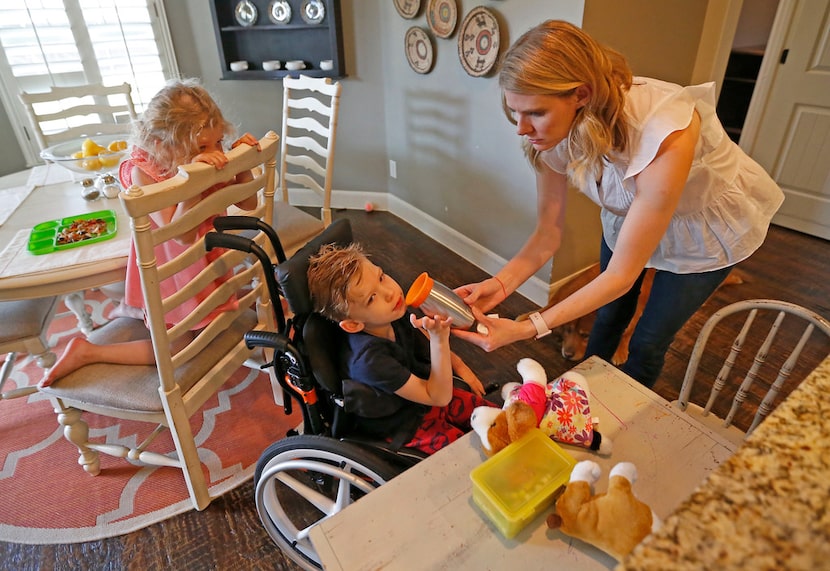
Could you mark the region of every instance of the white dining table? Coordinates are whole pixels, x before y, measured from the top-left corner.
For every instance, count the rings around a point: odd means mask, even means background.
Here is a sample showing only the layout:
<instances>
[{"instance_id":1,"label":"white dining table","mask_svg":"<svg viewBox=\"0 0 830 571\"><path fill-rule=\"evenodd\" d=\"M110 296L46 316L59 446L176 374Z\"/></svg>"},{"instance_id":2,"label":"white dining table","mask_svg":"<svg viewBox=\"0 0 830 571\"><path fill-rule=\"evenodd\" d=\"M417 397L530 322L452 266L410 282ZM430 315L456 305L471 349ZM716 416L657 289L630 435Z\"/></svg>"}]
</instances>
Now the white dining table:
<instances>
[{"instance_id":1,"label":"white dining table","mask_svg":"<svg viewBox=\"0 0 830 571\"><path fill-rule=\"evenodd\" d=\"M505 539L473 502L470 471L485 460L477 434L471 433L424 460L340 512L314 526L309 534L325 570L385 569L390 570L526 569L531 570L563 569L574 570L613 569L618 562L602 551L547 527L544 519L553 510L548 508L512 539ZM613 452L605 458L584 448L562 445L576 460L593 459L603 468L596 490L605 490L609 470L619 461L635 462L639 475L633 490L661 518L667 517L714 470L731 456L736 446L717 435L644 386L601 359L593 356L573 369L588 379L592 416L599 418L598 431L613 442Z\"/></svg>"},{"instance_id":2,"label":"white dining table","mask_svg":"<svg viewBox=\"0 0 830 571\"><path fill-rule=\"evenodd\" d=\"M92 331L93 323L85 308L83 291L122 282L125 278L130 236L129 220L118 198L101 197L89 202L82 197L79 177L56 164L48 164L0 177L0 297L0 302L61 295L68 308L77 316L80 330L86 335ZM100 211L111 210L116 213L117 231L114 237L105 241L41 255L33 255L27 248L31 228L40 223Z\"/></svg>"}]
</instances>

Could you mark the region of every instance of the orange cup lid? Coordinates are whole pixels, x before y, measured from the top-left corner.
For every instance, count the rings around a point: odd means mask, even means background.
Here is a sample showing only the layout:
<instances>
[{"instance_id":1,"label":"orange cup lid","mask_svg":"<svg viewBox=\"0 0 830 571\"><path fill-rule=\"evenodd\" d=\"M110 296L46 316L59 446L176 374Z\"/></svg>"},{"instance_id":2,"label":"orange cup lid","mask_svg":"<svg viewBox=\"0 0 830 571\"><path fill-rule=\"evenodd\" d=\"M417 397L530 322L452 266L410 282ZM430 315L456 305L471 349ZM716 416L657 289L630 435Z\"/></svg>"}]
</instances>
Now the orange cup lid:
<instances>
[{"instance_id":1,"label":"orange cup lid","mask_svg":"<svg viewBox=\"0 0 830 571\"><path fill-rule=\"evenodd\" d=\"M408 306L419 307L426 299L433 288L434 280L427 275L426 271L418 276L411 286L406 295L405 301Z\"/></svg>"}]
</instances>

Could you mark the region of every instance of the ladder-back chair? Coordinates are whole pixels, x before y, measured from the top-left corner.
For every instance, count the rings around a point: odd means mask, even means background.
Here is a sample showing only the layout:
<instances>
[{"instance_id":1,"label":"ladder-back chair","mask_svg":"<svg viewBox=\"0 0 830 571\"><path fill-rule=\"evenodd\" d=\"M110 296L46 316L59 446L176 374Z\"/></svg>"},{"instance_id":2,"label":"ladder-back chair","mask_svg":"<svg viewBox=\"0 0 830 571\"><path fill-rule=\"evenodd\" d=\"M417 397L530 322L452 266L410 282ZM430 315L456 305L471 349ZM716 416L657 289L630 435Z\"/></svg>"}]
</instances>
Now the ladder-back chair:
<instances>
[{"instance_id":1,"label":"ladder-back chair","mask_svg":"<svg viewBox=\"0 0 830 571\"><path fill-rule=\"evenodd\" d=\"M830 347L830 321L815 312L792 303L774 300L759 299L739 301L716 311L705 323L694 346L676 405L732 442L739 443L758 426L777 404L776 397L791 375L809 342L815 344L819 353L826 353ZM769 385L745 433L733 424L739 412L748 401L753 385L763 379ZM704 407L690 402L694 384L708 377L712 383ZM720 395L735 392L728 410L721 419L711 413ZM733 334L739 324L740 328L730 346L715 346L713 332L724 330ZM715 362L721 364L715 375L715 367L706 372L701 366L702 360L713 354L720 355ZM754 340L758 346L753 355L741 354ZM737 313L744 321L734 320L728 328L725 319Z\"/></svg>"},{"instance_id":2,"label":"ladder-back chair","mask_svg":"<svg viewBox=\"0 0 830 571\"><path fill-rule=\"evenodd\" d=\"M25 353L33 356L41 368L50 368L57 358L50 350L46 337L47 329L54 315L57 304L57 297L50 297L25 300L0 302L0 354L7 354L0 369L0 400L20 397L36 392L36 386L18 387L4 392L4 387L13 369L18 354Z\"/></svg>"},{"instance_id":3,"label":"ladder-back chair","mask_svg":"<svg viewBox=\"0 0 830 571\"><path fill-rule=\"evenodd\" d=\"M18 97L24 105L30 120L32 131L42 150L55 144L97 134L120 134L129 132L130 124L137 116L131 94L132 89L129 83L113 86L105 86L98 84L92 84L69 87L52 87L49 92L35 93L20 92Z\"/></svg>"},{"instance_id":4,"label":"ladder-back chair","mask_svg":"<svg viewBox=\"0 0 830 571\"><path fill-rule=\"evenodd\" d=\"M172 179L142 187L134 186L119 195L130 218L149 329L140 319L117 318L92 334L90 341L102 343L151 338L156 364L144 366L97 363L83 367L40 390L56 401L59 422L65 426L64 435L79 449L81 466L93 476L100 471L99 451L153 465L176 467L182 469L194 508L203 509L211 500L188 419L253 355L242 337L250 330L274 329L274 315L261 264L250 263L245 253L235 250L205 250L204 225L236 203L257 195L258 207L248 213L264 220L272 215L276 156L279 138L271 131L260 140L261 151L243 144L228 152L229 162L222 170L200 162L183 166ZM89 442L88 428L81 416L83 411L159 425L147 440L132 448L118 443ZM179 219L158 228L148 215L200 195L201 199ZM147 449L151 441L163 428L170 429L176 449L173 457ZM161 265L157 260L156 248L169 240L179 244L193 241L177 256ZM195 275L173 292L160 285L182 270ZM237 173L254 169L260 173L251 181L222 185ZM257 239L263 249L271 249L264 235ZM177 308L187 316L167 319ZM173 355L171 348L177 342L185 346ZM236 309L229 304L233 295L237 299ZM197 239L184 239L196 232ZM241 446L246 435L239 434ZM190 342L191 332L198 332Z\"/></svg>"},{"instance_id":5,"label":"ladder-back chair","mask_svg":"<svg viewBox=\"0 0 830 571\"><path fill-rule=\"evenodd\" d=\"M328 78L314 78L301 75L297 78L285 77L283 81L283 106L279 179L282 199L277 201L274 225L289 256L331 223L331 203L332 181L341 84ZM288 208L290 190L297 195L304 191L317 196L303 204L321 204L319 220L295 208Z\"/></svg>"}]
</instances>

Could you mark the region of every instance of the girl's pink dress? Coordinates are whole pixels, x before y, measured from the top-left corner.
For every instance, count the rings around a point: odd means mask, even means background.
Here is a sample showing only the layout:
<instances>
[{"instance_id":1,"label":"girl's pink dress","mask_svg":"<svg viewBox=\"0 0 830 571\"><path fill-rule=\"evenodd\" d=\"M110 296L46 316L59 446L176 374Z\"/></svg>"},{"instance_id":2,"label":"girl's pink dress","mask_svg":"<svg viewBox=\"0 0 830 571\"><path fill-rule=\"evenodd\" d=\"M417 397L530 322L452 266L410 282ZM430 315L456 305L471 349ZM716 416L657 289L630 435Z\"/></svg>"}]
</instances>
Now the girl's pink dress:
<instances>
[{"instance_id":1,"label":"girl's pink dress","mask_svg":"<svg viewBox=\"0 0 830 571\"><path fill-rule=\"evenodd\" d=\"M126 189L132 186L132 168L137 167L154 180L159 182L171 177L164 174L143 149L134 148L129 159L122 162L119 168L119 176L122 186ZM162 297L166 298L187 284L206 267L207 263L221 256L221 250L206 251L204 258L161 282L160 286ZM145 310L145 303L141 286L135 244L131 242L127 267L125 285L125 304ZM165 319L168 327L178 323L193 311L200 301L204 299L225 280L219 278L192 298L166 314ZM155 247L155 254L159 266L185 251L187 247L170 240ZM238 308L236 297L232 295L228 300L195 326L194 330L203 328L214 319L217 314ZM200 237L213 230L213 219L219 215L213 215L199 225L198 236ZM157 228L156 224L151 220L152 227Z\"/></svg>"}]
</instances>

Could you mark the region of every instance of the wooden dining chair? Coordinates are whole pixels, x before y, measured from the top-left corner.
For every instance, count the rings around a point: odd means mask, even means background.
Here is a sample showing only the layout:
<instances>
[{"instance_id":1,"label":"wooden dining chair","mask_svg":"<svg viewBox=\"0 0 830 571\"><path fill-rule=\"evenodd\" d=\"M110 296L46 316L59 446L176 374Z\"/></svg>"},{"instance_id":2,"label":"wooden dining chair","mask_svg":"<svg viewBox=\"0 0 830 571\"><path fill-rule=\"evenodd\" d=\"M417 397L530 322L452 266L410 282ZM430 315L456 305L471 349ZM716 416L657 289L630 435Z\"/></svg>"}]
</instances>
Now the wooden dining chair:
<instances>
[{"instance_id":1,"label":"wooden dining chair","mask_svg":"<svg viewBox=\"0 0 830 571\"><path fill-rule=\"evenodd\" d=\"M2 391L13 369L16 359L21 352L32 355L40 367L45 369L51 367L57 358L51 350L46 337L47 329L54 315L58 300L56 296L49 297L26 300L0 302L0 336L0 354L5 353L5 358L0 369L0 400L22 397L37 391L35 386L18 387L7 391Z\"/></svg>"},{"instance_id":2,"label":"wooden dining chair","mask_svg":"<svg viewBox=\"0 0 830 571\"><path fill-rule=\"evenodd\" d=\"M149 367L100 363L85 366L39 390L53 399L67 439L80 450L79 462L92 476L100 472L99 452L151 465L179 467L183 472L194 508L202 510L211 500L189 419L252 355L242 336L250 330L274 328L273 310L260 264L247 263L247 254L236 250L213 250L206 259L205 238L199 238L174 259L159 265L154 251L158 245L185 236L244 198L258 195L258 208L250 214L266 220L272 213L278 136L271 131L260 140L261 151L243 144L228 153L229 163L221 170L203 163L186 164L172 179L141 187L135 186L122 193L121 200L130 220L146 307L147 326L140 320L119 317L94 332L90 341L104 343L151 338L156 364ZM134 446L116 442L92 442L82 412L154 423L157 427L146 441ZM151 224L149 214L201 195L202 199L180 218L161 228ZM163 293L159 283L205 259L207 264L187 285L172 293ZM150 442L165 428L170 430L175 448L173 455L149 450ZM253 181L218 187L234 174L265 164ZM170 347L212 314L216 316L174 355ZM166 314L186 307L187 316L174 325L167 323ZM264 235L255 237L259 245L269 251L270 246ZM237 308L227 307L231 295L236 297ZM238 434L240 447L245 445L245 434Z\"/></svg>"},{"instance_id":3,"label":"wooden dining chair","mask_svg":"<svg viewBox=\"0 0 830 571\"><path fill-rule=\"evenodd\" d=\"M19 98L24 105L28 115L32 131L42 150L55 144L93 134L119 134L129 132L131 122L137 117L131 94L133 89L129 83L113 86L104 86L100 84L90 84L68 87L53 87L47 92L33 93L23 92L19 93Z\"/></svg>"},{"instance_id":4,"label":"wooden dining chair","mask_svg":"<svg viewBox=\"0 0 830 571\"><path fill-rule=\"evenodd\" d=\"M276 204L274 225L289 256L331 223L331 193L341 84L328 78L315 78L301 75L297 78L287 77L283 78L283 108L279 175L280 197ZM320 204L320 217L316 218L297 208L301 201L304 206Z\"/></svg>"},{"instance_id":5,"label":"wooden dining chair","mask_svg":"<svg viewBox=\"0 0 830 571\"><path fill-rule=\"evenodd\" d=\"M822 359L830 350L830 321L813 311L789 302L765 299L738 301L717 311L705 322L693 348L678 398L674 404L713 430L732 442L739 443L759 425L777 404L777 397L786 382L800 381L791 374L811 343ZM748 428L745 432L734 425L736 417L754 401L760 400ZM720 399L725 399L731 394L731 402L720 409L724 411L719 418L713 413ZM700 402L706 401L703 406L693 403L693 389ZM722 344L722 338L734 338L731 345ZM756 398L759 392L765 396ZM704 382L704 389L698 385Z\"/></svg>"},{"instance_id":6,"label":"wooden dining chair","mask_svg":"<svg viewBox=\"0 0 830 571\"><path fill-rule=\"evenodd\" d=\"M22 92L18 95L26 110L32 132L40 147L41 151L55 144L97 134L123 134L126 139L132 122L137 116L132 97L132 86L126 83L109 87L101 84L89 84L67 87L51 87L49 91L34 93ZM81 330L88 336L94 327L91 317L86 313L83 292L73 292L65 296L65 302L77 317ZM110 286L106 293L117 299L124 287Z\"/></svg>"}]
</instances>

